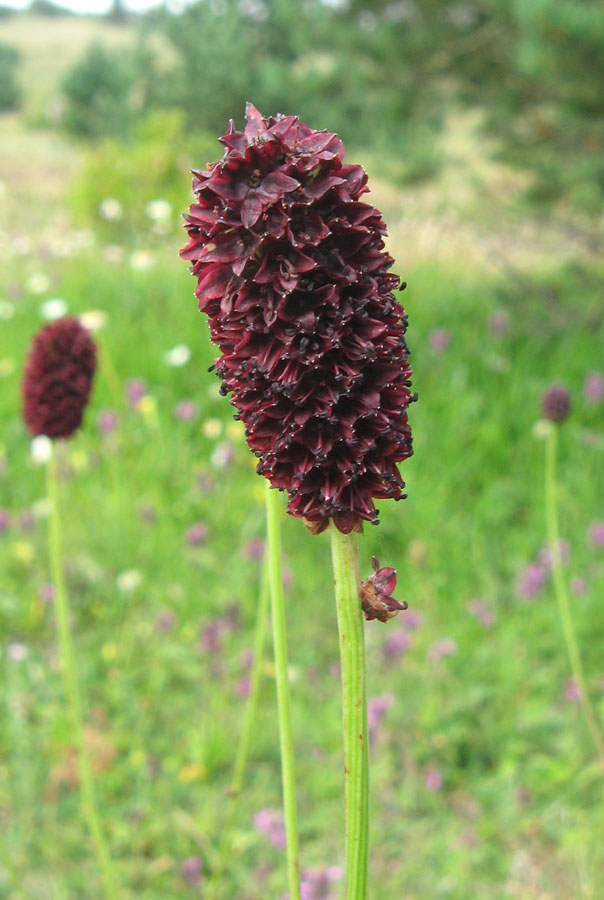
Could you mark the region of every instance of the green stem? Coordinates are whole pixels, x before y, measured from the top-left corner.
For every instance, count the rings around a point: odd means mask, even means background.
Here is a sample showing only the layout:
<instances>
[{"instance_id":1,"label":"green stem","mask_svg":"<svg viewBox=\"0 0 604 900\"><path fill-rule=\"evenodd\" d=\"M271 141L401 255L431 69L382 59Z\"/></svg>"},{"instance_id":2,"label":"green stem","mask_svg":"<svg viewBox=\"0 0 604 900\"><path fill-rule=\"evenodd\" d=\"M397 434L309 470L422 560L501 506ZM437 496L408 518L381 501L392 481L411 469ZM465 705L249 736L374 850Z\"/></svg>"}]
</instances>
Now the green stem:
<instances>
[{"instance_id":1,"label":"green stem","mask_svg":"<svg viewBox=\"0 0 604 900\"><path fill-rule=\"evenodd\" d=\"M557 599L562 628L574 680L578 690L582 711L598 752L600 763L604 769L604 741L593 710L586 686L583 668L578 646L559 550L559 532L557 507L556 472L557 446L557 427L553 426L546 440L545 490L547 531L555 593Z\"/></svg>"},{"instance_id":2,"label":"green stem","mask_svg":"<svg viewBox=\"0 0 604 900\"><path fill-rule=\"evenodd\" d=\"M604 800L601 806L599 828L598 826L596 837L596 845L592 865L592 873L589 896L590 900L600 900L603 895L602 887L603 883L603 859L604 837Z\"/></svg>"},{"instance_id":3,"label":"green stem","mask_svg":"<svg viewBox=\"0 0 604 900\"><path fill-rule=\"evenodd\" d=\"M360 579L355 534L344 535L332 524L330 528L331 544L340 645L345 768L347 891L347 900L366 900L367 890L369 844L368 831L368 800L369 792L368 739L363 616L360 597Z\"/></svg>"},{"instance_id":4,"label":"green stem","mask_svg":"<svg viewBox=\"0 0 604 900\"><path fill-rule=\"evenodd\" d=\"M230 801L222 836L217 862L213 871L211 880L207 888L206 900L214 900L220 893L222 875L231 849L231 833L238 805L238 798L241 793L253 730L256 723L264 661L269 601L268 576L268 562L266 556L263 562L260 590L257 605L252 668L250 679L250 690L246 705L241 735L230 786L228 790Z\"/></svg>"},{"instance_id":5,"label":"green stem","mask_svg":"<svg viewBox=\"0 0 604 900\"><path fill-rule=\"evenodd\" d=\"M91 768L85 743L81 704L77 681L74 651L69 619L70 615L63 571L57 461L53 444L47 468L47 487L50 504L49 555L52 582L54 587L54 604L56 612L62 669L71 733L76 745L78 770L84 814L92 837L103 881L107 900L114 900L116 893L109 854L105 842L94 795Z\"/></svg>"},{"instance_id":6,"label":"green stem","mask_svg":"<svg viewBox=\"0 0 604 900\"><path fill-rule=\"evenodd\" d=\"M272 622L281 756L283 799L286 832L289 894L290 900L300 900L299 865L299 853L292 735L291 726L285 615L282 576L280 518L281 508L279 492L270 488L270 484L267 479L266 484L267 552L271 600Z\"/></svg>"},{"instance_id":7,"label":"green stem","mask_svg":"<svg viewBox=\"0 0 604 900\"><path fill-rule=\"evenodd\" d=\"M99 368L107 383L114 403L117 409L124 409L124 400L120 378L111 358L107 344L101 335L96 335L96 340L98 349L99 363Z\"/></svg>"}]
</instances>

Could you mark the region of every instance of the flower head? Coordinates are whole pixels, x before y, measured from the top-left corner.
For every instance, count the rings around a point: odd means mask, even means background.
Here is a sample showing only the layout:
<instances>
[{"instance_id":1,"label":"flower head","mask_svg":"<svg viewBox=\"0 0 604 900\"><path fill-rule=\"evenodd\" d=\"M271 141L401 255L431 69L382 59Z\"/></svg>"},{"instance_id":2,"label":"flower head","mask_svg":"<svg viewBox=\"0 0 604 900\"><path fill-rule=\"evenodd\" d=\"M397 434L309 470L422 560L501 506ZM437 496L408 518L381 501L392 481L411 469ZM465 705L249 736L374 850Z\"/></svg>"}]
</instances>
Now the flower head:
<instances>
[{"instance_id":1,"label":"flower head","mask_svg":"<svg viewBox=\"0 0 604 900\"><path fill-rule=\"evenodd\" d=\"M401 603L390 596L396 587L397 579L396 570L390 567L380 568L378 560L372 556L372 565L374 572L361 587L362 606L367 620L378 619L384 623L401 611L407 608L407 602Z\"/></svg>"},{"instance_id":2,"label":"flower head","mask_svg":"<svg viewBox=\"0 0 604 900\"><path fill-rule=\"evenodd\" d=\"M198 857L191 857L186 859L181 863L179 868L181 876L187 881L190 886L198 886L203 878L201 874L203 866L202 860Z\"/></svg>"},{"instance_id":3,"label":"flower head","mask_svg":"<svg viewBox=\"0 0 604 900\"><path fill-rule=\"evenodd\" d=\"M541 410L544 416L552 421L559 423L565 420L569 416L571 405L570 395L567 389L562 385L553 385L545 391L542 397L541 404Z\"/></svg>"},{"instance_id":4,"label":"flower head","mask_svg":"<svg viewBox=\"0 0 604 900\"><path fill-rule=\"evenodd\" d=\"M344 146L335 134L314 131L293 116L264 117L249 103L245 131L236 131L232 122L222 141L227 149L222 160L192 174L196 199L185 218L190 240L180 255L191 262L200 309L208 315L211 336L222 352L215 370L246 428L247 443L260 461L256 470L289 496L288 512L308 521L315 532L324 529L332 518L340 531L348 533L363 520L377 522L374 498L402 499L404 484L395 465L413 453L406 408L413 399L405 340L406 316L392 293L400 280L389 272L393 260L383 249L384 224L378 210L358 199L366 192L367 176L360 166L344 164Z\"/></svg>"},{"instance_id":5,"label":"flower head","mask_svg":"<svg viewBox=\"0 0 604 900\"><path fill-rule=\"evenodd\" d=\"M81 425L83 414L89 398L96 365L96 347L88 332L75 318L67 317L45 326L35 337L27 361L23 385L23 415L29 431L35 436L43 435L49 438L70 438Z\"/></svg>"},{"instance_id":6,"label":"flower head","mask_svg":"<svg viewBox=\"0 0 604 900\"><path fill-rule=\"evenodd\" d=\"M281 812L272 808L266 808L258 811L255 815L253 821L255 830L267 836L270 842L277 848L284 848L286 841L285 829Z\"/></svg>"},{"instance_id":7,"label":"flower head","mask_svg":"<svg viewBox=\"0 0 604 900\"><path fill-rule=\"evenodd\" d=\"M593 521L589 527L589 535L592 545L595 549L599 549L604 546L604 521Z\"/></svg>"},{"instance_id":8,"label":"flower head","mask_svg":"<svg viewBox=\"0 0 604 900\"><path fill-rule=\"evenodd\" d=\"M604 396L604 376L600 373L592 373L584 380L584 394L587 399L592 402L595 403L599 402Z\"/></svg>"},{"instance_id":9,"label":"flower head","mask_svg":"<svg viewBox=\"0 0 604 900\"><path fill-rule=\"evenodd\" d=\"M531 599L541 590L545 583L547 576L547 572L542 565L535 563L531 563L525 567L519 578L518 589L519 596L523 599Z\"/></svg>"}]
</instances>

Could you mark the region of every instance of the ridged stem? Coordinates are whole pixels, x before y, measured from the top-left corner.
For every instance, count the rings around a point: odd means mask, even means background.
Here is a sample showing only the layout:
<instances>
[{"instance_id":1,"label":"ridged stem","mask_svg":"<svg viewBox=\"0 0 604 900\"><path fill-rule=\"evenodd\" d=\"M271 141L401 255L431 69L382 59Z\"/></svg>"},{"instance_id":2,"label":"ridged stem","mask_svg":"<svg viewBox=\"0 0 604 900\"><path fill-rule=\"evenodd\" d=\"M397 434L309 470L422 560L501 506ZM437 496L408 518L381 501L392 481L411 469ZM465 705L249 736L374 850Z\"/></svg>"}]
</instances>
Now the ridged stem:
<instances>
[{"instance_id":1,"label":"ridged stem","mask_svg":"<svg viewBox=\"0 0 604 900\"><path fill-rule=\"evenodd\" d=\"M265 555L262 565L261 585L258 598L253 649L253 660L250 678L250 689L244 713L244 719L230 786L228 790L229 800L229 807L224 825L217 863L212 873L212 877L207 889L206 900L215 900L220 895L221 881L227 858L230 853L232 840L232 829L238 806L238 799L242 789L252 735L256 721L261 687L267 629L269 598L268 575L268 562Z\"/></svg>"},{"instance_id":2,"label":"ridged stem","mask_svg":"<svg viewBox=\"0 0 604 900\"><path fill-rule=\"evenodd\" d=\"M545 499L548 543L550 551L553 581L558 605L563 634L569 658L572 674L579 693L580 704L588 727L598 752L600 764L604 770L604 741L591 704L586 686L582 662L580 656L560 554L556 478L557 446L557 427L553 426L546 440L545 489Z\"/></svg>"},{"instance_id":3,"label":"ridged stem","mask_svg":"<svg viewBox=\"0 0 604 900\"><path fill-rule=\"evenodd\" d=\"M360 580L356 539L353 533L344 536L332 523L330 527L331 545L340 646L344 745L346 853L347 869L347 900L365 900L367 893L369 850L368 798L369 790L368 738L363 617L360 594Z\"/></svg>"},{"instance_id":4,"label":"ridged stem","mask_svg":"<svg viewBox=\"0 0 604 900\"><path fill-rule=\"evenodd\" d=\"M290 707L284 594L283 590L280 516L281 508L279 491L271 489L267 479L266 485L267 549L276 682L282 774L283 801L287 844L287 855L289 900L300 900L299 853L293 750Z\"/></svg>"},{"instance_id":5,"label":"ridged stem","mask_svg":"<svg viewBox=\"0 0 604 900\"><path fill-rule=\"evenodd\" d=\"M78 771L84 815L91 834L104 886L105 897L109 900L115 900L116 894L111 862L105 841L94 794L92 774L85 741L81 704L77 680L74 649L70 626L70 614L64 577L63 566L57 461L53 444L47 467L47 488L50 505L49 544L49 556L52 582L54 589L54 604L57 622L61 663L71 734L76 746Z\"/></svg>"}]
</instances>

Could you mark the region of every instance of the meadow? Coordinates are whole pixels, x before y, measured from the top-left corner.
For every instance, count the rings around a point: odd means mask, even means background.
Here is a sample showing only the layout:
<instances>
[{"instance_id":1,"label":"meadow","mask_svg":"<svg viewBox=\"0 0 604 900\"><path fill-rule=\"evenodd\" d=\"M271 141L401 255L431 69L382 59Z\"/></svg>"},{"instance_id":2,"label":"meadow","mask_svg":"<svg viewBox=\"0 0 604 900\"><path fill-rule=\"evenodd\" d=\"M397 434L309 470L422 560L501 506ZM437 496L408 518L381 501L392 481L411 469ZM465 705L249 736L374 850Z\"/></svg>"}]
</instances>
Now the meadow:
<instances>
[{"instance_id":1,"label":"meadow","mask_svg":"<svg viewBox=\"0 0 604 900\"><path fill-rule=\"evenodd\" d=\"M43 471L21 418L20 382L30 337L50 316L98 312L101 365L82 432L59 448L66 560L80 680L99 805L123 900L202 897L222 839L230 777L247 693L264 532L264 489L240 427L209 369L216 355L193 295L194 283L177 251L186 239L178 217L191 201L187 168L208 161L206 144L196 159L194 142L182 153L180 199L149 193L142 176L135 200L106 192L113 170L94 182L101 199L91 210L80 177L90 163L86 147L38 124L31 110L48 98L35 97L23 112L3 115L0 287L0 617L3 712L0 722L0 897L9 900L94 900L103 893L80 807L73 747L63 696L46 545L48 507ZM564 383L572 395L572 416L560 426L559 498L567 582L590 693L600 720L604 714L604 490L604 313L601 257L567 228L510 208L515 175L476 152L474 166L466 163L472 123L453 115L443 143L449 164L429 185L403 187L389 182L374 152L349 151L370 173L373 199L390 223L389 249L408 287L400 297L409 316L408 340L419 402L410 409L416 454L401 467L410 497L401 504L381 503L379 528L367 527L360 542L361 572L367 578L372 554L398 570L398 591L410 608L388 623L366 623L371 733L371 897L413 900L562 900L601 897L604 798L601 769L577 701L552 588L546 541L540 396L551 383ZM336 621L327 535L314 536L284 513L283 533L302 868L329 872L329 893L308 893L311 900L341 897L343 839L341 719ZM260 705L222 893L225 899L281 898L286 894L273 663L267 651Z\"/></svg>"}]
</instances>

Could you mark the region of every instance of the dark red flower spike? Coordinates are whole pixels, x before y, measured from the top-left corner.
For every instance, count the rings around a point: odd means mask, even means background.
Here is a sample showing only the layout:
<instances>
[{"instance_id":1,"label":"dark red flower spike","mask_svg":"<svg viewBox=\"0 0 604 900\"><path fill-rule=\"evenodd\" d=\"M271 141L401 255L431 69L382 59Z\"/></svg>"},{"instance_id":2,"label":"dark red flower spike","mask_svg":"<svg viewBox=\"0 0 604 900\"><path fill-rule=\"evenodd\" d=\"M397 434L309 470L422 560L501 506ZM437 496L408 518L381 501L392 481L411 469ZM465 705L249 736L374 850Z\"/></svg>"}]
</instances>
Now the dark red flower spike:
<instances>
[{"instance_id":1,"label":"dark red flower spike","mask_svg":"<svg viewBox=\"0 0 604 900\"><path fill-rule=\"evenodd\" d=\"M50 438L70 438L80 426L89 397L96 365L96 347L88 332L75 318L65 317L42 328L34 338L27 360L22 388L24 420L29 430L34 436L45 435Z\"/></svg>"},{"instance_id":2,"label":"dark red flower spike","mask_svg":"<svg viewBox=\"0 0 604 900\"><path fill-rule=\"evenodd\" d=\"M565 386L557 384L550 387L544 392L541 401L541 409L544 416L554 422L559 423L565 420L569 415L571 408L571 400L569 392Z\"/></svg>"},{"instance_id":3,"label":"dark red flower spike","mask_svg":"<svg viewBox=\"0 0 604 900\"><path fill-rule=\"evenodd\" d=\"M305 519L315 534L327 527L330 518L344 534L360 527L362 520L378 522L374 499L402 499L404 484L395 465L413 453L407 409L413 399L405 337L407 318L392 292L400 283L389 271L393 261L384 249L385 226L378 210L358 199L367 191L367 176L360 166L344 164L344 146L335 134L314 131L292 115L265 118L249 103L245 131L237 132L232 122L222 141L227 149L222 160L194 173L193 189L196 199L185 218L190 240L180 255L192 263L200 309L208 315L211 337L223 353L216 363L224 394L231 392L237 418L245 422L247 442L260 461L256 470L289 495L288 512Z\"/></svg>"}]
</instances>

